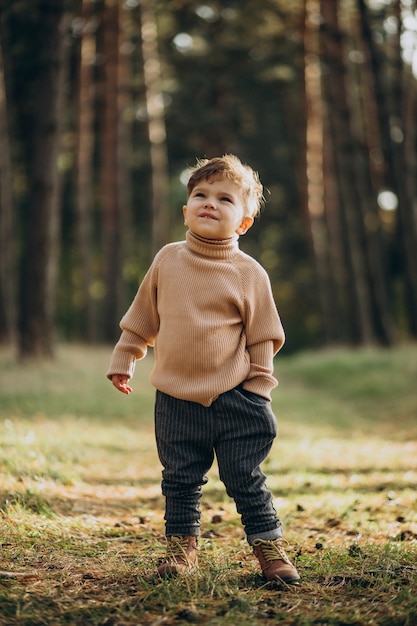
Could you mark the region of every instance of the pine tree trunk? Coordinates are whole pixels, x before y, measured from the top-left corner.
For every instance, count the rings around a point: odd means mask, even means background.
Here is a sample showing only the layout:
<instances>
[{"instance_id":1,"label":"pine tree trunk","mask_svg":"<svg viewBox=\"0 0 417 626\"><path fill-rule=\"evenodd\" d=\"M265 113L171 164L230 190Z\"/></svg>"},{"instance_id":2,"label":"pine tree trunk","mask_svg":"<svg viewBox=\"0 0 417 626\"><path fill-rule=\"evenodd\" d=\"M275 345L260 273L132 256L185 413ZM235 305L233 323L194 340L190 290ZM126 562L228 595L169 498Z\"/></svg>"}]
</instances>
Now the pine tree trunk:
<instances>
[{"instance_id":1,"label":"pine tree trunk","mask_svg":"<svg viewBox=\"0 0 417 626\"><path fill-rule=\"evenodd\" d=\"M355 103L358 133L361 133L357 140L360 147L355 162L358 187L363 204L365 245L370 278L370 288L374 306L374 327L381 343L387 345L394 344L397 340L397 330L393 315L390 292L388 265L388 254L384 247L379 209L377 202L378 195L384 187L383 180L383 168L375 155L382 154L381 145L381 134L378 124L378 102L375 91L374 80L371 70L369 47L371 43L372 35L366 15L358 13L358 20L353 21L350 32L356 34L359 40L357 46L363 53L364 62L359 65L355 79L358 85Z\"/></svg>"},{"instance_id":2,"label":"pine tree trunk","mask_svg":"<svg viewBox=\"0 0 417 626\"><path fill-rule=\"evenodd\" d=\"M399 201L398 205L399 229L403 256L407 303L410 328L413 336L417 338L417 219L414 205L417 199L409 194L409 182L410 176L415 179L417 172L411 170L413 161L408 162L405 149L410 137L415 136L415 119L411 120L406 115L406 95L410 96L404 92L404 67L401 50L401 0L396 0L393 4L394 14L399 25L396 38L394 51L393 98L392 125L395 129L391 133L393 156L394 175L396 179L396 191ZM404 122L411 122L410 127L406 126Z\"/></svg>"},{"instance_id":3,"label":"pine tree trunk","mask_svg":"<svg viewBox=\"0 0 417 626\"><path fill-rule=\"evenodd\" d=\"M134 26L132 22L131 11L122 10L120 14L119 43L118 102L118 152L117 156L118 162L118 197L120 216L120 236L124 259L128 258L131 251L138 247L133 233L131 164L132 160L132 117L130 112L132 108L132 86L134 82L132 74L132 51L129 39ZM120 296L123 299L125 290L121 289ZM124 307L121 301L120 305Z\"/></svg>"},{"instance_id":4,"label":"pine tree trunk","mask_svg":"<svg viewBox=\"0 0 417 626\"><path fill-rule=\"evenodd\" d=\"M355 156L352 139L351 118L346 82L346 71L343 47L343 39L339 25L337 4L330 0L322 0L321 11L324 19L323 36L323 47L326 66L326 79L324 83L326 92L327 108L332 131L331 136L334 143L335 168L340 194L339 198L346 238L346 248L348 252L351 292L354 312L352 321L356 326L356 339L359 343L368 344L377 343L369 284L361 201L358 191L354 164Z\"/></svg>"},{"instance_id":5,"label":"pine tree trunk","mask_svg":"<svg viewBox=\"0 0 417 626\"><path fill-rule=\"evenodd\" d=\"M96 337L92 293L92 253L93 245L91 231L92 221L93 189L94 109L93 74L96 50L95 33L92 25L91 0L83 0L82 13L83 23L80 58L78 108L78 136L77 159L76 198L77 230L77 243L82 279L81 287L83 335L90 343Z\"/></svg>"},{"instance_id":6,"label":"pine tree trunk","mask_svg":"<svg viewBox=\"0 0 417 626\"><path fill-rule=\"evenodd\" d=\"M13 214L12 174L9 144L7 106L2 46L0 45L0 173L0 344L8 344L14 339L16 328L16 292L15 288L16 280L15 234Z\"/></svg>"},{"instance_id":7,"label":"pine tree trunk","mask_svg":"<svg viewBox=\"0 0 417 626\"><path fill-rule=\"evenodd\" d=\"M25 225L19 318L19 353L21 357L51 357L54 352L54 322L57 268L59 212L59 178L57 166L57 159L60 142L64 86L66 51L65 35L66 25L65 0L44 0L37 21L39 47L35 73L32 79L32 98L29 104L29 123L25 126L30 130L25 137L26 157L29 191L28 213Z\"/></svg>"},{"instance_id":8,"label":"pine tree trunk","mask_svg":"<svg viewBox=\"0 0 417 626\"><path fill-rule=\"evenodd\" d=\"M307 216L316 270L320 306L323 322L323 335L326 341L330 343L338 339L337 316L334 309L333 284L330 271L329 254L329 244L325 213L324 182L324 121L323 117L324 105L322 96L319 48L319 31L313 15L319 10L319 0L305 0L304 35L305 48L304 53L305 69L304 67L306 110L306 144Z\"/></svg>"},{"instance_id":9,"label":"pine tree trunk","mask_svg":"<svg viewBox=\"0 0 417 626\"><path fill-rule=\"evenodd\" d=\"M119 115L118 104L119 70L119 3L112 0L106 0L102 19L103 35L104 74L103 93L103 112L101 132L101 200L103 215L103 244L105 292L103 330L105 340L112 342L119 334L118 323L121 316L122 262L121 232L122 226L119 197L118 160L118 119Z\"/></svg>"},{"instance_id":10,"label":"pine tree trunk","mask_svg":"<svg viewBox=\"0 0 417 626\"><path fill-rule=\"evenodd\" d=\"M158 41L157 26L151 0L142 0L140 4L141 18L142 50L144 69L144 75L146 91L146 99L151 167L152 186L152 254L156 253L162 245L168 242L169 234L169 213L167 205L168 199L168 162L166 142L165 111L161 83L161 72L158 48Z\"/></svg>"},{"instance_id":11,"label":"pine tree trunk","mask_svg":"<svg viewBox=\"0 0 417 626\"><path fill-rule=\"evenodd\" d=\"M355 318L353 287L350 278L347 248L346 235L344 230L340 196L335 169L334 147L331 135L331 126L328 113L326 111L324 121L323 185L325 205L329 252L329 271L331 275L333 288L332 297L332 333L329 339L333 342L347 344L354 343L357 338L355 325L351 323Z\"/></svg>"},{"instance_id":12,"label":"pine tree trunk","mask_svg":"<svg viewBox=\"0 0 417 626\"><path fill-rule=\"evenodd\" d=\"M358 6L364 31L364 39L367 43L374 88L383 157L386 165L383 174L385 185L397 195L398 201L399 246L405 270L406 295L409 324L413 335L417 337L417 222L413 208L414 196L412 195L416 177L415 158L409 160L404 153L407 147L414 156L416 147L413 141L415 137L415 119L407 115L407 107L412 107L412 101L406 100L403 91L403 66L401 56L400 31L395 45L394 55L396 59L393 76L394 90L391 100L392 106L388 105L388 95L384 86L384 75L386 68L381 64L369 24L368 10L364 0L358 0ZM395 2L399 26L401 22L400 15L400 2Z\"/></svg>"}]
</instances>

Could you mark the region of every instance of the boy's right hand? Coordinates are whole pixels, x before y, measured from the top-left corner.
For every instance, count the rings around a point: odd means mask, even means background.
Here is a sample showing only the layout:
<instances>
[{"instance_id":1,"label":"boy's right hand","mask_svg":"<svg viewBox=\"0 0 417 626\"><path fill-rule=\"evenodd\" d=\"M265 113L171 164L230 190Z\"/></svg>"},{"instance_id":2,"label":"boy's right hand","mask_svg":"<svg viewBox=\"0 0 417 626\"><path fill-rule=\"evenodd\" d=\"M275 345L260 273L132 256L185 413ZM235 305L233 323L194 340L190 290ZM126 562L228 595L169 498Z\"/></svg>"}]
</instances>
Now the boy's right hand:
<instances>
[{"instance_id":1,"label":"boy's right hand","mask_svg":"<svg viewBox=\"0 0 417 626\"><path fill-rule=\"evenodd\" d=\"M120 391L128 395L132 392L132 388L127 384L129 382L130 378L129 376L124 375L120 375L114 374L116 375L112 375L111 380L112 384Z\"/></svg>"}]
</instances>

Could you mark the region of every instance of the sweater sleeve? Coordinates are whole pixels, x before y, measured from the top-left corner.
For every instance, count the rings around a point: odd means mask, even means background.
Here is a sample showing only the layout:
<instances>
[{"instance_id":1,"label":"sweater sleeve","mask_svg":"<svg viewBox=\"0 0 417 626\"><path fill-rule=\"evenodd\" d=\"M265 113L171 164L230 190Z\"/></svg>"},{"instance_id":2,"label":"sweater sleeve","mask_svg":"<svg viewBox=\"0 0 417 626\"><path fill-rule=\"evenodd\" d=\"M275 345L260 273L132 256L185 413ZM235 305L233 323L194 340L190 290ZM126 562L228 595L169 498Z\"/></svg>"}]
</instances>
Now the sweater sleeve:
<instances>
[{"instance_id":1,"label":"sweater sleeve","mask_svg":"<svg viewBox=\"0 0 417 626\"><path fill-rule=\"evenodd\" d=\"M122 333L113 351L106 376L110 379L115 374L123 374L132 377L135 369L136 360L142 359L146 355L148 346L153 346L159 327L159 317L157 309L157 285L158 263L159 258L157 256L144 278L130 307L120 322Z\"/></svg>"},{"instance_id":2,"label":"sweater sleeve","mask_svg":"<svg viewBox=\"0 0 417 626\"><path fill-rule=\"evenodd\" d=\"M256 393L271 400L270 392L278 383L273 374L273 357L281 348L285 340L285 333L274 300L269 278L265 270L258 265L255 272L245 280L245 286L246 298L244 322L245 326L247 347L250 359L250 371L242 386L249 391Z\"/></svg>"}]
</instances>

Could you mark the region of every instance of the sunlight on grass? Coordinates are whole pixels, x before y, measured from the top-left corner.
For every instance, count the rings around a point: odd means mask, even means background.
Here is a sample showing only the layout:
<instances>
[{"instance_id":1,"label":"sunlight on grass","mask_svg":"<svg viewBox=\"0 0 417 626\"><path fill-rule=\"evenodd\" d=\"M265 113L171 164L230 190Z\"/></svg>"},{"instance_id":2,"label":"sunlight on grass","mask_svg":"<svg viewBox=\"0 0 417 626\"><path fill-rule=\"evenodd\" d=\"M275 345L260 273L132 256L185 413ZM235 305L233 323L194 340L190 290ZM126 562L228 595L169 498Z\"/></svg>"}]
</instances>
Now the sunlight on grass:
<instances>
[{"instance_id":1,"label":"sunlight on grass","mask_svg":"<svg viewBox=\"0 0 417 626\"><path fill-rule=\"evenodd\" d=\"M339 624L394 625L417 623L416 585L417 529L417 403L415 390L417 347L406 346L393 351L330 351L277 358L276 364L281 384L274 392L274 407L278 417L279 436L264 467L289 543L288 551L304 579L299 589L284 589L273 583L265 583L246 542L235 506L226 494L214 464L203 492L200 571L181 580L159 580L154 574L158 559L164 555L164 501L160 492L161 467L155 449L152 414L154 391L148 381L152 357L139 364L133 382L135 392L128 398L118 393L104 377L110 349L61 345L56 362L19 366L8 351L0 351L1 392L0 401L0 530L2 557L0 577L0 626L27 626L40 623L104 626L152 626L197 623L215 626L259 626L267 620L285 625Z\"/></svg>"},{"instance_id":2,"label":"sunlight on grass","mask_svg":"<svg viewBox=\"0 0 417 626\"><path fill-rule=\"evenodd\" d=\"M152 422L154 391L149 382L149 373L152 366L152 357L146 358L138 364L134 381L134 392L128 397L117 393L105 376L112 349L108 347L87 348L80 346L63 346L58 349L56 360L52 362L26 363L17 365L10 351L0 351L0 371L2 378L0 415L10 418L17 417L59 417L64 416L122 420L127 419Z\"/></svg>"},{"instance_id":3,"label":"sunlight on grass","mask_svg":"<svg viewBox=\"0 0 417 626\"><path fill-rule=\"evenodd\" d=\"M414 390L417 377L417 349L415 345L406 345L394 350L369 349L357 350L330 350L302 354L289 357L276 357L276 371L281 384L274 393L275 407L278 416L285 418L285 426L296 425L300 421L303 428L312 425L314 429L323 427L335 431L348 430L352 436L362 432L398 439L417 439L417 395Z\"/></svg>"}]
</instances>

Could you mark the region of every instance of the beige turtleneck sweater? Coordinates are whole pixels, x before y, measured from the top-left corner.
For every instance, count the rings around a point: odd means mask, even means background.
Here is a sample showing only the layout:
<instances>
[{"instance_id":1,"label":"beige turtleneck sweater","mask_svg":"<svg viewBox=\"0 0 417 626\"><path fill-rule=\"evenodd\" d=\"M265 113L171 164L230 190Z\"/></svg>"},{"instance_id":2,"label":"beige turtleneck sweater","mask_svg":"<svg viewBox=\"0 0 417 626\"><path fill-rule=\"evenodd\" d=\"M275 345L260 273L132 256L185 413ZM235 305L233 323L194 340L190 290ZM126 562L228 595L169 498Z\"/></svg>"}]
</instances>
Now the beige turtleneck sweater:
<instances>
[{"instance_id":1,"label":"beige turtleneck sweater","mask_svg":"<svg viewBox=\"0 0 417 626\"><path fill-rule=\"evenodd\" d=\"M130 307L121 321L122 334L114 349L107 375L110 379L113 374L133 375L136 360L144 357L148 346L154 346L155 363L150 378L152 384L161 391L177 398L196 402L208 407L221 394L242 383L245 389L270 399L270 390L278 384L273 375L273 356L284 344L284 332L273 298L269 278L264 269L252 258L238 249L238 236L225 240L206 240L188 231L185 241L168 244L159 251L142 282Z\"/></svg>"}]
</instances>

